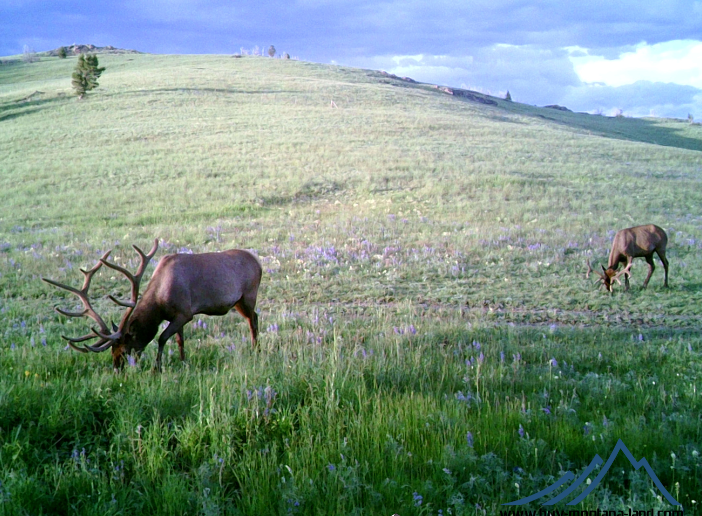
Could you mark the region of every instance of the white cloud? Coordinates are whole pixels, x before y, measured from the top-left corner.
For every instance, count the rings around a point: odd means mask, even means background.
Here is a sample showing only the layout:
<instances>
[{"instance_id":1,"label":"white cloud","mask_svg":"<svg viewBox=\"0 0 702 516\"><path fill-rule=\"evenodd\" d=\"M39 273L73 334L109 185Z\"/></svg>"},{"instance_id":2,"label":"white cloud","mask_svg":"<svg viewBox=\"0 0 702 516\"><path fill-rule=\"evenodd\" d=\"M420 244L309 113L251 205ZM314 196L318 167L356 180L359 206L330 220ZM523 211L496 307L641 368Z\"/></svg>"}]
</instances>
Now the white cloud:
<instances>
[{"instance_id":1,"label":"white cloud","mask_svg":"<svg viewBox=\"0 0 702 516\"><path fill-rule=\"evenodd\" d=\"M677 40L651 45L640 43L633 51L622 53L617 59L607 59L602 56L593 55L581 48L572 48L570 58L578 75L584 83L601 83L610 86L622 86L632 84L638 81L665 82L702 88L702 42L691 40Z\"/></svg>"},{"instance_id":2,"label":"white cloud","mask_svg":"<svg viewBox=\"0 0 702 516\"><path fill-rule=\"evenodd\" d=\"M365 68L381 69L400 76L407 76L422 82L474 89L490 94L502 96L506 91L510 91L513 99L522 102L540 104L551 104L563 88L580 84L566 50L552 50L530 45L517 45L497 44L492 46L475 48L470 54L458 55L432 55L428 54L381 56L367 58L345 59L343 64Z\"/></svg>"}]
</instances>

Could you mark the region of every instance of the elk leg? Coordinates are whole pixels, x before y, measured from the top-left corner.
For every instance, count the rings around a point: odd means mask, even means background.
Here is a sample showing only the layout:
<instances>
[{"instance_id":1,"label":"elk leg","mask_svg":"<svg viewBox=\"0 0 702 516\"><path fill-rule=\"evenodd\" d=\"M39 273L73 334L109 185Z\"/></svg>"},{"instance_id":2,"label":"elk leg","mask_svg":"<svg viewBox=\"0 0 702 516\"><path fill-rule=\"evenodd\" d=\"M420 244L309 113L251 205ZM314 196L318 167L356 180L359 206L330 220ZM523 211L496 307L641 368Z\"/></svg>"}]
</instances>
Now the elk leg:
<instances>
[{"instance_id":1,"label":"elk leg","mask_svg":"<svg viewBox=\"0 0 702 516\"><path fill-rule=\"evenodd\" d=\"M255 310L255 297L253 299L248 299L244 297L234 305L236 309L247 321L249 325L251 335L252 345L255 348L257 344L258 326L258 316Z\"/></svg>"},{"instance_id":2,"label":"elk leg","mask_svg":"<svg viewBox=\"0 0 702 516\"><path fill-rule=\"evenodd\" d=\"M630 283L629 281L630 275L629 271L624 273L625 287L625 291L628 291L630 287ZM632 262L633 258L631 257L627 257L626 260L624 267L627 268L628 266L630 271L630 266Z\"/></svg>"},{"instance_id":3,"label":"elk leg","mask_svg":"<svg viewBox=\"0 0 702 516\"><path fill-rule=\"evenodd\" d=\"M161 362L163 350L167 341L172 335L180 333L182 336L182 330L183 326L192 320L192 316L180 315L171 320L165 330L161 334L158 339L158 350L155 367L154 369L159 372L161 371ZM181 345L179 341L179 348ZM181 352L182 354L182 347Z\"/></svg>"},{"instance_id":4,"label":"elk leg","mask_svg":"<svg viewBox=\"0 0 702 516\"><path fill-rule=\"evenodd\" d=\"M643 284L643 288L646 288L655 268L653 257L654 256L650 255L645 257L647 263L648 263L649 267L649 271L647 276Z\"/></svg>"},{"instance_id":5,"label":"elk leg","mask_svg":"<svg viewBox=\"0 0 702 516\"><path fill-rule=\"evenodd\" d=\"M180 357L181 361L185 361L184 342L183 331L183 327L182 327L177 331L176 336L176 340L177 344L178 344Z\"/></svg>"},{"instance_id":6,"label":"elk leg","mask_svg":"<svg viewBox=\"0 0 702 516\"><path fill-rule=\"evenodd\" d=\"M668 288L668 268L669 264L667 259L665 255L665 250L660 250L662 251L657 251L657 253L660 259L663 264L665 273L665 277L664 286Z\"/></svg>"}]
</instances>

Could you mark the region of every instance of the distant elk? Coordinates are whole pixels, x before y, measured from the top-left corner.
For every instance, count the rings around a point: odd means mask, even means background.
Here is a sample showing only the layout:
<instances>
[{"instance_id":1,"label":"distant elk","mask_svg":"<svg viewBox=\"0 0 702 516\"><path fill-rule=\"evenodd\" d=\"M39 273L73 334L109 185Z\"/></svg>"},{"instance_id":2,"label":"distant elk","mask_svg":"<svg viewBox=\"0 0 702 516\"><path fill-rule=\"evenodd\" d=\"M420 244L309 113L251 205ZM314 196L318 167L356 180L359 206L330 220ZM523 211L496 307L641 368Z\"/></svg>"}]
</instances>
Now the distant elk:
<instances>
[{"instance_id":1,"label":"distant elk","mask_svg":"<svg viewBox=\"0 0 702 516\"><path fill-rule=\"evenodd\" d=\"M252 344L255 348L258 334L258 317L255 311L258 290L262 275L262 269L257 259L247 251L235 249L219 252L196 254L173 254L164 256L156 268L142 299L138 300L140 283L147 265L158 249L157 239L147 255L138 246L133 246L141 260L136 274L106 260L112 251L107 251L90 270L81 270L84 276L83 287L78 289L42 277L43 281L77 295L83 304L84 310L79 312L69 312L56 307L57 312L68 317L88 317L94 320L100 328L92 328L89 334L75 338L63 337L74 350L84 353L89 351L98 353L111 348L115 372L123 367L126 355L134 353L138 356L157 334L161 322L165 320L169 323L158 338L158 352L154 369L160 372L163 349L167 340L175 333L181 360L185 360L183 328L196 314L225 315L234 307L248 321ZM126 308L119 324L110 328L92 307L88 294L92 277L104 265L121 273L131 282L131 300L121 300L108 296L115 304ZM93 345L77 345L92 339L99 339Z\"/></svg>"},{"instance_id":2,"label":"distant elk","mask_svg":"<svg viewBox=\"0 0 702 516\"><path fill-rule=\"evenodd\" d=\"M642 288L646 288L655 268L653 258L654 251L664 265L665 275L664 285L668 288L668 272L669 264L665 255L668 237L663 229L651 224L624 229L617 232L613 241L607 269L602 266L603 273L596 271L607 290L611 292L615 280L621 284L618 278L624 274L625 284L625 289L629 290L629 279L633 258L644 257L649 266L649 271ZM588 267L586 279L593 270L588 259L587 263ZM622 271L617 272L620 263L625 265Z\"/></svg>"}]
</instances>

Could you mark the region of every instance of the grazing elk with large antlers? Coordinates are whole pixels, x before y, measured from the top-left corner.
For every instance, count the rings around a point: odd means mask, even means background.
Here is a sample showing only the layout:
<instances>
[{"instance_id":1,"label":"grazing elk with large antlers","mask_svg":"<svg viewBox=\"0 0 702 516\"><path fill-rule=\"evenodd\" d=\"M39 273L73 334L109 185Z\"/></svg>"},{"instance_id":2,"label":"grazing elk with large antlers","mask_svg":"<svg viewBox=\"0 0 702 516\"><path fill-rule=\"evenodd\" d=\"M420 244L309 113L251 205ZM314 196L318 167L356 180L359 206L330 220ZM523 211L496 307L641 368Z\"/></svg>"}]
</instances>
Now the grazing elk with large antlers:
<instances>
[{"instance_id":1,"label":"grazing elk with large antlers","mask_svg":"<svg viewBox=\"0 0 702 516\"><path fill-rule=\"evenodd\" d=\"M619 277L624 275L626 291L629 289L629 278L633 258L644 257L649 266L649 271L642 288L646 288L655 268L653 257L654 252L658 255L664 267L665 273L664 285L668 288L668 272L669 264L665 254L667 243L667 236L664 230L656 225L651 224L624 229L617 232L614 238L611 250L607 270L602 265L603 273L596 271L608 291L612 292L613 280L619 282ZM586 277L593 271L588 259L588 270ZM625 264L624 270L617 272L620 263Z\"/></svg>"},{"instance_id":2,"label":"grazing elk with large antlers","mask_svg":"<svg viewBox=\"0 0 702 516\"><path fill-rule=\"evenodd\" d=\"M193 319L194 314L224 315L234 308L247 319L250 328L252 343L255 347L258 331L258 318L255 308L262 270L258 260L249 252L235 249L221 252L194 254L173 254L164 256L156 268L142 299L138 300L140 283L146 267L158 248L158 239L148 254L133 245L142 260L135 275L122 267L106 260L112 251L106 252L95 266L89 270L80 269L84 276L83 288L77 289L42 277L44 281L78 296L85 309L80 312L68 312L56 307L57 312L68 317L88 316L99 325L86 335L74 338L64 337L73 349L80 352L101 352L111 348L114 370L123 368L126 355L133 353L139 355L155 336L162 321L166 320L169 324L159 336L155 369L160 371L162 354L166 341L175 333L181 360L185 359L183 333L183 326ZM91 280L102 264L121 273L131 282L131 299L126 301L107 296L115 303L126 308L119 324L110 328L92 307L88 294ZM98 338L95 344L80 346L76 344Z\"/></svg>"}]
</instances>

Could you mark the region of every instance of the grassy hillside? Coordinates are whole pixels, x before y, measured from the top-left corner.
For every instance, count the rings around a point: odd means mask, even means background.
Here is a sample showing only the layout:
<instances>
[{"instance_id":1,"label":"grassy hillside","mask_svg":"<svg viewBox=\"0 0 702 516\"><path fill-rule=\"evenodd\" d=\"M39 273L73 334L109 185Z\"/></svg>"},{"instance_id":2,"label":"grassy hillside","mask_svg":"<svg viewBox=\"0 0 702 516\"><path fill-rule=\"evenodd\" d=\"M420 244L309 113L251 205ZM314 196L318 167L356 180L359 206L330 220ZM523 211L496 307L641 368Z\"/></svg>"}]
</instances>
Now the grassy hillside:
<instances>
[{"instance_id":1,"label":"grassy hillside","mask_svg":"<svg viewBox=\"0 0 702 516\"><path fill-rule=\"evenodd\" d=\"M691 512L700 502L702 422L699 393L702 313L702 127L674 120L611 118L532 107L496 99L492 106L372 72L265 57L100 55L105 70L98 89L79 102L69 88L75 58L0 65L0 501L0 514L80 513L217 514L495 514L499 505L542 490L570 470L578 477L598 452L605 460L620 437L637 458L646 457L672 495ZM91 267L106 248L131 269L138 265L130 244L148 248L153 238L161 239L160 253L244 248L256 251L266 271L259 296L261 352L250 351L245 324L238 315L201 319L185 328L187 363L168 355L163 375L150 375L155 345L138 364L114 376L107 356L83 356L65 349L60 336L85 333L88 321L67 320L52 311L53 306L75 307L75 300L39 281L41 276L79 285L79 267ZM605 264L615 230L643 223L657 223L669 232L670 289L664 289L660 262L646 291L641 289L647 264L635 261L631 291L607 295L584 277L586 259ZM619 458L603 483L578 508L671 508L644 474ZM104 296L127 291L124 279L102 270L93 283L97 307L115 319L119 314Z\"/></svg>"}]
</instances>

